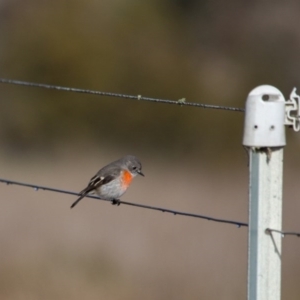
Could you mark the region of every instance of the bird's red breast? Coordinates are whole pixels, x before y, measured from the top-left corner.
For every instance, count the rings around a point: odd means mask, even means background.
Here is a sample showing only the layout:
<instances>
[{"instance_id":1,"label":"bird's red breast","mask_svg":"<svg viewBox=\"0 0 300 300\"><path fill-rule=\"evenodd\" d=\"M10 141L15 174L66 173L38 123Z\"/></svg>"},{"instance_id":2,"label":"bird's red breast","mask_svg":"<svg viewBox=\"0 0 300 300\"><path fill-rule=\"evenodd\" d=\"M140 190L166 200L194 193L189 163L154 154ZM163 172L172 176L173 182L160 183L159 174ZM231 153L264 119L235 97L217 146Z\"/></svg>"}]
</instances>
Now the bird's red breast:
<instances>
[{"instance_id":1,"label":"bird's red breast","mask_svg":"<svg viewBox=\"0 0 300 300\"><path fill-rule=\"evenodd\" d=\"M133 177L129 171L125 170L123 173L122 184L124 188L127 188L130 184L132 180Z\"/></svg>"}]
</instances>

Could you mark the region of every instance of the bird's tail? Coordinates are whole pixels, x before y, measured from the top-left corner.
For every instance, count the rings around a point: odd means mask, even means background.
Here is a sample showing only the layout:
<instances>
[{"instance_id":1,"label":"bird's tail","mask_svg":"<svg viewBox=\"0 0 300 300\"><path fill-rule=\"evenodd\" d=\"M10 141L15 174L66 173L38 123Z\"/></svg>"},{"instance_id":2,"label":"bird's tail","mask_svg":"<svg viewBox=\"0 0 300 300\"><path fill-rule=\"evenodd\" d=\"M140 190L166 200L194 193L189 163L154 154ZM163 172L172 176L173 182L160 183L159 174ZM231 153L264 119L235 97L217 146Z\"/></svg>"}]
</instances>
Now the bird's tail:
<instances>
[{"instance_id":1,"label":"bird's tail","mask_svg":"<svg viewBox=\"0 0 300 300\"><path fill-rule=\"evenodd\" d=\"M83 199L86 195L87 194L84 194L82 195L69 207L72 208L76 205L77 205L78 202Z\"/></svg>"},{"instance_id":2,"label":"bird's tail","mask_svg":"<svg viewBox=\"0 0 300 300\"><path fill-rule=\"evenodd\" d=\"M81 200L88 194L94 190L94 188L90 186L87 187L83 190L80 192L80 197L69 207L72 208Z\"/></svg>"}]
</instances>

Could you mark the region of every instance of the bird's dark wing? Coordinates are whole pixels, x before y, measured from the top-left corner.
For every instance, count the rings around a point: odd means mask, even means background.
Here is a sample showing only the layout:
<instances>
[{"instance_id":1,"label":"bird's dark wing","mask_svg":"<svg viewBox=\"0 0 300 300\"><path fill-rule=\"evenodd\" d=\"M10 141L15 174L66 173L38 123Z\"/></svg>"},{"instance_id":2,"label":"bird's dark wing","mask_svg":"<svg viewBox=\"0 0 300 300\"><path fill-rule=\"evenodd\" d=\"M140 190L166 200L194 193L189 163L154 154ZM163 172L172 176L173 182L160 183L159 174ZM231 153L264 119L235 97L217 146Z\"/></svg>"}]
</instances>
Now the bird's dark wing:
<instances>
[{"instance_id":1,"label":"bird's dark wing","mask_svg":"<svg viewBox=\"0 0 300 300\"><path fill-rule=\"evenodd\" d=\"M111 181L116 178L117 175L116 172L112 172L112 174L104 176L99 176L101 175L97 174L91 178L89 183L87 187L80 192L80 197L72 204L70 208L72 208L82 199L88 194L92 191L100 187L101 185L109 183Z\"/></svg>"}]
</instances>

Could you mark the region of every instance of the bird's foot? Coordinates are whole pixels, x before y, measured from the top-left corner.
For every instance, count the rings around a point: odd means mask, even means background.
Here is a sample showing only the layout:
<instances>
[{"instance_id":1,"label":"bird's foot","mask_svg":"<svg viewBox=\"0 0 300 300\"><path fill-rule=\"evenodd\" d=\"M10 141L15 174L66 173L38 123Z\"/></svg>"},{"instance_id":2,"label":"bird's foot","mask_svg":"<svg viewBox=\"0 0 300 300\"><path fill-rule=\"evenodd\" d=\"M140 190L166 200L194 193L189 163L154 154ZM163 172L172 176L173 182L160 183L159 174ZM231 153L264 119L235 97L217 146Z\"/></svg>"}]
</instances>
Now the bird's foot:
<instances>
[{"instance_id":1,"label":"bird's foot","mask_svg":"<svg viewBox=\"0 0 300 300\"><path fill-rule=\"evenodd\" d=\"M114 199L110 202L112 202L112 205L117 205L118 207L121 203L120 204L120 199Z\"/></svg>"}]
</instances>

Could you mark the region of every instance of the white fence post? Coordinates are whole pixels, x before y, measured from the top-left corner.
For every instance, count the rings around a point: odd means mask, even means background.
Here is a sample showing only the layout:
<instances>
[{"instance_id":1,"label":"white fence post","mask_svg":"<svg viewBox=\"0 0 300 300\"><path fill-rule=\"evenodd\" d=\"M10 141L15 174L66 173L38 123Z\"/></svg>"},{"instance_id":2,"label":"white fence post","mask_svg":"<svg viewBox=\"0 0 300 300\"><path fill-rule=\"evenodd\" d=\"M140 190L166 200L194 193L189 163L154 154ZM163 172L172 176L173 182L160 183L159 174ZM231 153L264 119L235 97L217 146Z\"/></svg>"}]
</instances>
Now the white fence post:
<instances>
[{"instance_id":1,"label":"white fence post","mask_svg":"<svg viewBox=\"0 0 300 300\"><path fill-rule=\"evenodd\" d=\"M280 300L281 290L281 235L266 231L267 228L281 230L282 218L282 188L283 166L283 148L285 145L285 130L284 126L285 114L285 100L281 92L273 86L260 86L251 91L246 101L245 122L243 143L249 150L250 183L249 190L249 202L248 267L248 300Z\"/></svg>"}]
</instances>

